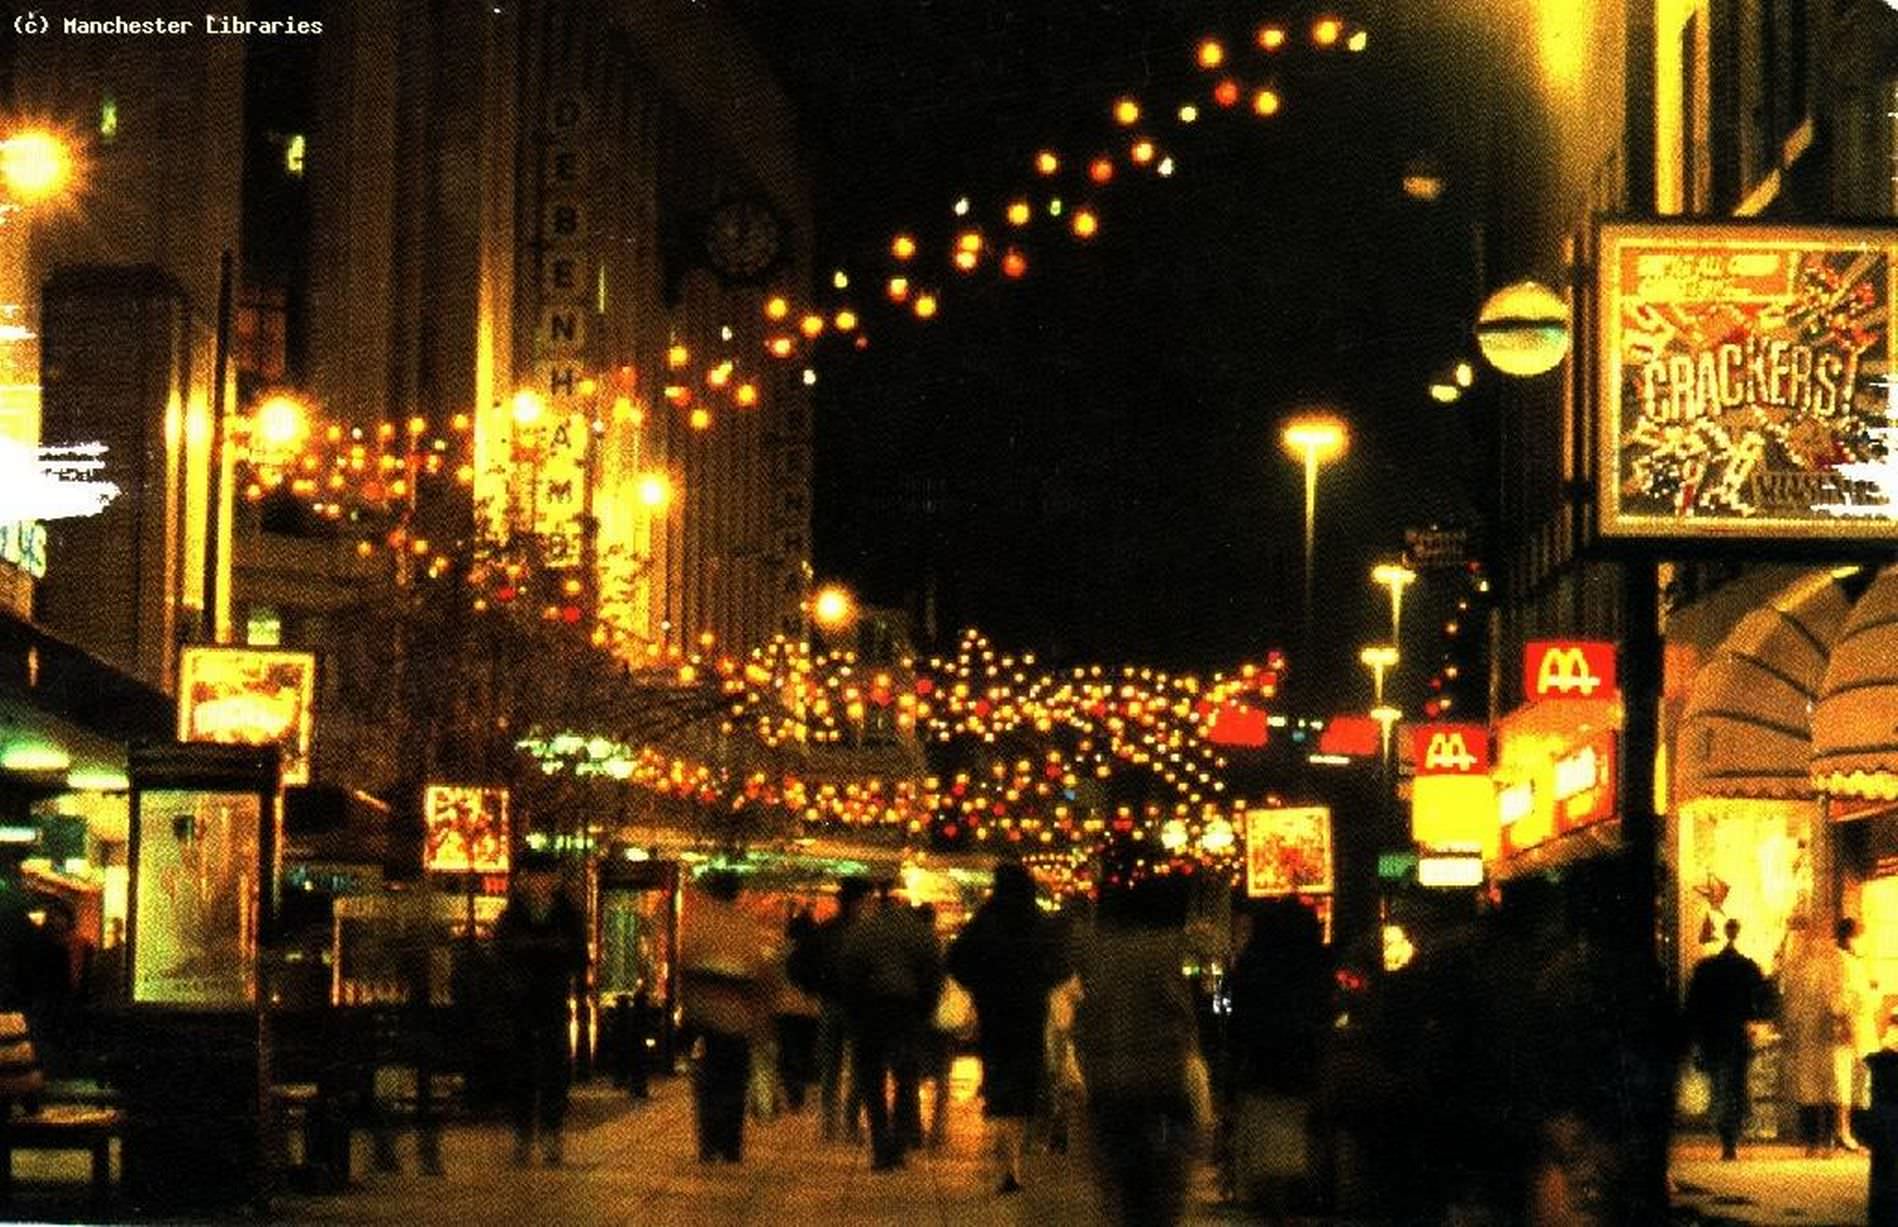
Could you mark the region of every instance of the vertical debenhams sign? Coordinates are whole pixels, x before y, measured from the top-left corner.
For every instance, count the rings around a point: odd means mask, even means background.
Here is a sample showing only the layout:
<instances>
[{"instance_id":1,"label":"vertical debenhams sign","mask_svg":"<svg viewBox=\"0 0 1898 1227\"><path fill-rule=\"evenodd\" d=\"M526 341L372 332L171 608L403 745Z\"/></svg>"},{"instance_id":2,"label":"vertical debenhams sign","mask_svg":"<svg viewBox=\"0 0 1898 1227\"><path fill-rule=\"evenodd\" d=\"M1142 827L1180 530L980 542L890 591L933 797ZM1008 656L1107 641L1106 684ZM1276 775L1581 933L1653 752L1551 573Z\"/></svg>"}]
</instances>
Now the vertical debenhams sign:
<instances>
[{"instance_id":1,"label":"vertical debenhams sign","mask_svg":"<svg viewBox=\"0 0 1898 1227\"><path fill-rule=\"evenodd\" d=\"M531 529L541 541L546 566L566 569L582 564L582 537L586 505L586 462L590 433L593 384L586 374L589 298L586 271L590 252L586 194L588 117L585 100L576 93L553 93L548 97L541 158L536 329L534 339L534 368L537 388L546 408L536 421L518 428L517 445L532 465Z\"/></svg>"}]
</instances>

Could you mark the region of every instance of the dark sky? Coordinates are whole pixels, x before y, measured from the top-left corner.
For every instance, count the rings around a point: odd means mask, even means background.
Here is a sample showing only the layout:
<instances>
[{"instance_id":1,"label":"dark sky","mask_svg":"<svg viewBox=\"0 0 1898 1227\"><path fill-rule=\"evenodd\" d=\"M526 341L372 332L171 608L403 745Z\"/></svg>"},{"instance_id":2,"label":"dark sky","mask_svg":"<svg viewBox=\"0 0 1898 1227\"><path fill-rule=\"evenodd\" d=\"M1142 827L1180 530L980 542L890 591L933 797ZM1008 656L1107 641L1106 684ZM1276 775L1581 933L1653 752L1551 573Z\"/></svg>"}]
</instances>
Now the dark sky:
<instances>
[{"instance_id":1,"label":"dark sky","mask_svg":"<svg viewBox=\"0 0 1898 1227\"><path fill-rule=\"evenodd\" d=\"M1405 526L1465 514L1474 471L1467 420L1427 399L1429 375L1465 354L1476 279L1470 204L1481 144L1460 112L1459 75L1413 4L1411 34L1358 10L1371 41L1363 55L1311 50L1308 17L1286 6L1084 0L745 0L741 3L799 110L815 184L820 278L841 263L865 290L871 349L827 364L818 390L817 569L879 602L916 608L933 580L944 635L973 622L1003 643L1069 659L1221 668L1298 640L1302 497L1299 471L1277 448L1278 421L1296 405L1331 403L1357 428L1350 459L1325 473L1320 494L1320 651L1328 668L1346 669L1389 614L1366 574L1371 559L1398 551ZM1126 93L1144 104L1143 130L1179 161L1171 180L1121 169L1105 190L1066 173L1054 191L1098 203L1103 232L1086 246L1042 220L1024 242L1032 272L1021 284L947 268L952 201L966 193L989 234L999 233L1001 204L1026 188L1041 202L1051 190L1026 171L1033 151L1047 143L1073 163L1129 142L1108 118L1110 102ZM924 242L917 279L943 283L943 313L926 327L876 306L890 236L902 228ZM1242 83L1276 81L1285 109L1268 122L1213 107L1192 50L1204 34L1222 35ZM1429 153L1447 173L1453 190L1432 206L1402 196L1403 168ZM1292 40L1273 62L1248 44L1251 30L1272 16L1284 17ZM1174 115L1190 99L1203 117L1187 128Z\"/></svg>"}]
</instances>

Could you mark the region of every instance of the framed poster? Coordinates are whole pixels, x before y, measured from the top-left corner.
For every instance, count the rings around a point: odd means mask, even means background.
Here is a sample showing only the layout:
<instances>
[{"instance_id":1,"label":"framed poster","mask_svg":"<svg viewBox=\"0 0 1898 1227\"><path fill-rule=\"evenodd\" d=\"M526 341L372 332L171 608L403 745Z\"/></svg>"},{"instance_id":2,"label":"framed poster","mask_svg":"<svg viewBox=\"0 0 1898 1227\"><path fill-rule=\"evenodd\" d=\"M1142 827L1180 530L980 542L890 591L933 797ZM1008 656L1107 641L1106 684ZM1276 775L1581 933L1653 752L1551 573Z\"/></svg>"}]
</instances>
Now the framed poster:
<instances>
[{"instance_id":1,"label":"framed poster","mask_svg":"<svg viewBox=\"0 0 1898 1227\"><path fill-rule=\"evenodd\" d=\"M310 743L316 657L306 652L195 646L183 648L180 665L178 741L243 745L278 745L282 753L282 784L308 784L310 777Z\"/></svg>"},{"instance_id":2,"label":"framed poster","mask_svg":"<svg viewBox=\"0 0 1898 1227\"><path fill-rule=\"evenodd\" d=\"M1330 810L1325 807L1299 807L1295 808L1250 810L1246 816L1246 884L1248 897L1258 897L1331 892L1333 883Z\"/></svg>"},{"instance_id":3,"label":"framed poster","mask_svg":"<svg viewBox=\"0 0 1898 1227\"><path fill-rule=\"evenodd\" d=\"M247 1007L255 1003L263 834L261 797L256 793L165 788L140 792L131 860L136 870L132 957L132 1003L218 1008Z\"/></svg>"},{"instance_id":4,"label":"framed poster","mask_svg":"<svg viewBox=\"0 0 1898 1227\"><path fill-rule=\"evenodd\" d=\"M1898 399L1887 382L1893 367L1894 256L1898 254L1898 230L1721 224L1603 224L1597 253L1598 335L1597 495L1602 536L1655 539L1898 539Z\"/></svg>"},{"instance_id":5,"label":"framed poster","mask_svg":"<svg viewBox=\"0 0 1898 1227\"><path fill-rule=\"evenodd\" d=\"M509 792L503 788L436 784L427 786L424 799L425 842L423 863L425 870L452 873L506 874L510 868Z\"/></svg>"}]
</instances>

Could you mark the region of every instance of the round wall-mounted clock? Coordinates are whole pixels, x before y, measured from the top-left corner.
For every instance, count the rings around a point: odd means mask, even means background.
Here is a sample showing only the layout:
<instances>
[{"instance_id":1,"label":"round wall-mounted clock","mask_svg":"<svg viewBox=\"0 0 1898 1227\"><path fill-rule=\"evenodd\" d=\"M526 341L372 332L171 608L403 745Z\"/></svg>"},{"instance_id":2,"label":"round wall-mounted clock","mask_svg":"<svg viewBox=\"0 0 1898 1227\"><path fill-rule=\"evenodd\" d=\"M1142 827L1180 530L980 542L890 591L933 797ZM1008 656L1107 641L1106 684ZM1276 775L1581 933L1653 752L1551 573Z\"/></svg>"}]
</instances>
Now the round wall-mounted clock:
<instances>
[{"instance_id":1,"label":"round wall-mounted clock","mask_svg":"<svg viewBox=\"0 0 1898 1227\"><path fill-rule=\"evenodd\" d=\"M722 279L732 283L757 282L774 269L783 256L785 246L784 225L775 210L766 202L754 197L737 197L715 206L706 217L702 239L707 262Z\"/></svg>"}]
</instances>

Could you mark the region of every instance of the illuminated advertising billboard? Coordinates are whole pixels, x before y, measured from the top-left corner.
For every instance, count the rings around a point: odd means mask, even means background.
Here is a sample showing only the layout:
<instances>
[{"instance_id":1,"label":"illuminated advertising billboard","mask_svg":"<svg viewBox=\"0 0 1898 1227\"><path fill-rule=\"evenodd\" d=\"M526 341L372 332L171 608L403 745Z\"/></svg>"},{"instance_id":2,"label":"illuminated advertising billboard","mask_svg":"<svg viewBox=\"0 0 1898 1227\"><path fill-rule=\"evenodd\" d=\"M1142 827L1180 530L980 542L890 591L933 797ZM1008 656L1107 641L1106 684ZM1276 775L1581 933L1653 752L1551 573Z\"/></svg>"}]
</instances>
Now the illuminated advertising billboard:
<instances>
[{"instance_id":1,"label":"illuminated advertising billboard","mask_svg":"<svg viewBox=\"0 0 1898 1227\"><path fill-rule=\"evenodd\" d=\"M1295 808L1250 810L1246 817L1246 879L1248 896L1257 897L1330 892L1333 884L1330 810L1324 807L1301 807Z\"/></svg>"},{"instance_id":2,"label":"illuminated advertising billboard","mask_svg":"<svg viewBox=\"0 0 1898 1227\"><path fill-rule=\"evenodd\" d=\"M499 788L438 784L427 786L424 799L425 841L423 864L426 870L455 873L505 874L510 866L508 790Z\"/></svg>"},{"instance_id":3,"label":"illuminated advertising billboard","mask_svg":"<svg viewBox=\"0 0 1898 1227\"><path fill-rule=\"evenodd\" d=\"M1898 538L1898 422L1887 380L1893 361L1892 313L1898 230L1643 223L1603 225L1598 255L1598 500L1602 535L1643 538Z\"/></svg>"},{"instance_id":4,"label":"illuminated advertising billboard","mask_svg":"<svg viewBox=\"0 0 1898 1227\"><path fill-rule=\"evenodd\" d=\"M185 742L280 746L283 783L289 786L309 783L312 709L316 663L313 654L303 652L217 647L185 647L180 666L178 740Z\"/></svg>"}]
</instances>

